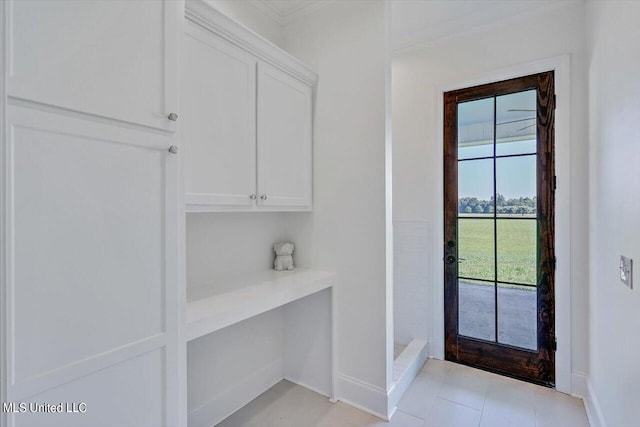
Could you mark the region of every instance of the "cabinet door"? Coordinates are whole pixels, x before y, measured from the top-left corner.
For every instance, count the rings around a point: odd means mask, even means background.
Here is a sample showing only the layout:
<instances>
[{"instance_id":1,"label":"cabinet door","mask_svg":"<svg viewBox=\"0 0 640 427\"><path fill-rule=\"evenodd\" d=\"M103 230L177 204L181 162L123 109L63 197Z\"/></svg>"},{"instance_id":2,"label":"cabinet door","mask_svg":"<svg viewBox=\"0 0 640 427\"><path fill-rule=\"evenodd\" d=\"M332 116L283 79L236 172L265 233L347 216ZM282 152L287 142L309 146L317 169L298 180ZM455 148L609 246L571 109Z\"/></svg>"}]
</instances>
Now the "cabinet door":
<instances>
[{"instance_id":1,"label":"cabinet door","mask_svg":"<svg viewBox=\"0 0 640 427\"><path fill-rule=\"evenodd\" d=\"M86 403L86 414L10 413L8 426L170 426L179 424L178 364L179 352L178 324L179 300L177 263L178 225L177 157L167 151L174 138L171 134L161 135L13 105L8 109L7 154L3 167L6 196L6 230L7 300L1 311L7 320L7 357L2 360L8 373L7 396L10 402Z\"/></svg>"},{"instance_id":2,"label":"cabinet door","mask_svg":"<svg viewBox=\"0 0 640 427\"><path fill-rule=\"evenodd\" d=\"M179 1L106 1L84 0L37 0L31 1L9 0L9 50L8 94L12 97L89 114L166 130L174 130L175 123L167 119L170 112L177 113L177 75L179 27L184 12Z\"/></svg>"},{"instance_id":3,"label":"cabinet door","mask_svg":"<svg viewBox=\"0 0 640 427\"><path fill-rule=\"evenodd\" d=\"M250 196L256 194L256 152L255 131L256 61L251 55L187 20L183 48L183 57L181 69L181 95L182 113L181 135L186 149L185 172L186 201L188 210L209 210L243 208L251 208L255 203Z\"/></svg>"},{"instance_id":4,"label":"cabinet door","mask_svg":"<svg viewBox=\"0 0 640 427\"><path fill-rule=\"evenodd\" d=\"M312 91L310 87L289 75L269 65L260 63L258 71L258 202L260 206L281 210L302 210L311 208L312 182Z\"/></svg>"}]
</instances>

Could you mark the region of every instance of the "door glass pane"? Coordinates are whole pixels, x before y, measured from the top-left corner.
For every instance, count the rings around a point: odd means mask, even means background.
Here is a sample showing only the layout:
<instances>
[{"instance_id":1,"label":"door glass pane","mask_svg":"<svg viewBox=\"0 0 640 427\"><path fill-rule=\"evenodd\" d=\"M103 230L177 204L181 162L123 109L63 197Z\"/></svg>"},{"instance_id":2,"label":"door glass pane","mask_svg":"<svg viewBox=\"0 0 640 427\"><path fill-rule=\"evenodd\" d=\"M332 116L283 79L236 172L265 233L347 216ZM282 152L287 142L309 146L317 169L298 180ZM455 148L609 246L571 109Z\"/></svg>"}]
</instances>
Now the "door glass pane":
<instances>
[{"instance_id":1,"label":"door glass pane","mask_svg":"<svg viewBox=\"0 0 640 427\"><path fill-rule=\"evenodd\" d=\"M536 285L536 275L537 239L537 223L535 219L497 219L497 259L498 281Z\"/></svg>"},{"instance_id":2,"label":"door glass pane","mask_svg":"<svg viewBox=\"0 0 640 427\"><path fill-rule=\"evenodd\" d=\"M535 287L522 287L498 284L497 295L498 293L498 343L505 344L537 351L537 295Z\"/></svg>"},{"instance_id":3,"label":"door glass pane","mask_svg":"<svg viewBox=\"0 0 640 427\"><path fill-rule=\"evenodd\" d=\"M459 316L458 327L458 331L459 335L491 341L495 341L495 300L494 283L460 279L458 285Z\"/></svg>"},{"instance_id":4,"label":"door glass pane","mask_svg":"<svg viewBox=\"0 0 640 427\"><path fill-rule=\"evenodd\" d=\"M457 124L458 146L458 159L466 159L493 156L494 152L493 146L494 134L494 97L478 100L465 102L458 104L458 120Z\"/></svg>"},{"instance_id":5,"label":"door glass pane","mask_svg":"<svg viewBox=\"0 0 640 427\"><path fill-rule=\"evenodd\" d=\"M537 204L536 177L536 155L502 158L496 159L496 181L497 203L497 213L499 217L535 217Z\"/></svg>"},{"instance_id":6,"label":"door glass pane","mask_svg":"<svg viewBox=\"0 0 640 427\"><path fill-rule=\"evenodd\" d=\"M494 219L465 218L458 218L458 275L462 277L489 280L494 280L495 276L494 247Z\"/></svg>"},{"instance_id":7,"label":"door glass pane","mask_svg":"<svg viewBox=\"0 0 640 427\"><path fill-rule=\"evenodd\" d=\"M496 97L496 155L502 155L532 153L536 153L536 134L537 130L536 121L536 90L525 91Z\"/></svg>"},{"instance_id":8,"label":"door glass pane","mask_svg":"<svg viewBox=\"0 0 640 427\"><path fill-rule=\"evenodd\" d=\"M458 163L458 215L468 217L486 216L493 217L493 195L494 191L493 174L493 159L486 159L484 160L471 160Z\"/></svg>"}]
</instances>

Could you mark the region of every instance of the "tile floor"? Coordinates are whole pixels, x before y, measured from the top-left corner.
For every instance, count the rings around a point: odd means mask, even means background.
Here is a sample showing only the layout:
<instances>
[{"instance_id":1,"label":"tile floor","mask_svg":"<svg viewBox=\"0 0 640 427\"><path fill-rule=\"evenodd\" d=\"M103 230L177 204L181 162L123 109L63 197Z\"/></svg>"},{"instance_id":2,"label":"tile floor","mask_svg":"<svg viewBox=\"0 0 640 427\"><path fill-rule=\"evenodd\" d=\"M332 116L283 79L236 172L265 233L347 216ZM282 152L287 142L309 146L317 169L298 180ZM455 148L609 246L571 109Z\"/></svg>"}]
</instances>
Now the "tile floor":
<instances>
[{"instance_id":1,"label":"tile floor","mask_svg":"<svg viewBox=\"0 0 640 427\"><path fill-rule=\"evenodd\" d=\"M589 427L582 400L548 389L456 364L430 359L425 365L401 401L391 421L387 422L340 402L332 405L327 398L286 381L282 381L222 422L218 427L361 427L503 427Z\"/></svg>"}]
</instances>

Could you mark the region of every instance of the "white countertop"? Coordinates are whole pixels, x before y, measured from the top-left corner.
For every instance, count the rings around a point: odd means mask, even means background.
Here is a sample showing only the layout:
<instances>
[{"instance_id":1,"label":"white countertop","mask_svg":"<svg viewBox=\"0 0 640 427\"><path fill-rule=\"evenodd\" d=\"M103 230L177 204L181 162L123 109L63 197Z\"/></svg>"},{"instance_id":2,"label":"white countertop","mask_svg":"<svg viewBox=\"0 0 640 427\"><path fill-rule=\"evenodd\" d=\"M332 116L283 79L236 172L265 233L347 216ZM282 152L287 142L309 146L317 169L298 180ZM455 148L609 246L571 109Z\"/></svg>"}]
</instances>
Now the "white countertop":
<instances>
[{"instance_id":1,"label":"white countertop","mask_svg":"<svg viewBox=\"0 0 640 427\"><path fill-rule=\"evenodd\" d=\"M237 276L228 280L220 287L227 291L211 295L213 288L207 292L204 287L197 288L196 299L191 294L187 306L187 315L186 338L189 341L241 321L330 287L335 286L336 273L315 270L297 269L296 270L279 272L272 270Z\"/></svg>"}]
</instances>

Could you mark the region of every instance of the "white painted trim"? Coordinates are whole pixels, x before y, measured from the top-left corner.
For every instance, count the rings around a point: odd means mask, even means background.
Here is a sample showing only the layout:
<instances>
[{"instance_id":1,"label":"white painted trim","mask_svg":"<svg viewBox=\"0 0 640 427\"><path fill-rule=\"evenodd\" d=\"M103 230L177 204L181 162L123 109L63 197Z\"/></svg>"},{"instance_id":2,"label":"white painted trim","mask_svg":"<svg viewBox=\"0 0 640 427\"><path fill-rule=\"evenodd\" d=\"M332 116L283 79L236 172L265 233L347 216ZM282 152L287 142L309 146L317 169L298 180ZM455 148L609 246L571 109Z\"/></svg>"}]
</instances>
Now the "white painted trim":
<instances>
[{"instance_id":1,"label":"white painted trim","mask_svg":"<svg viewBox=\"0 0 640 427\"><path fill-rule=\"evenodd\" d=\"M164 92L165 96L163 106L165 108L163 120L166 123L167 129L174 132L177 131L177 122L166 119L170 113L175 113L179 115L178 105L179 80L180 46L182 23L182 12L184 9L184 3L182 0L178 1L164 1L164 22L165 30L163 34L164 42Z\"/></svg>"},{"instance_id":2,"label":"white painted trim","mask_svg":"<svg viewBox=\"0 0 640 427\"><path fill-rule=\"evenodd\" d=\"M327 397L330 402L331 400L333 404L336 401L332 401L332 399L327 393L327 392L316 387L310 385L306 382L298 379L289 375L285 375L283 379L297 385L307 389L316 393L323 396Z\"/></svg>"},{"instance_id":3,"label":"white painted trim","mask_svg":"<svg viewBox=\"0 0 640 427\"><path fill-rule=\"evenodd\" d=\"M556 390L571 393L571 246L571 221L570 202L571 178L570 147L571 143L570 126L570 55L561 55L490 71L470 79L448 82L437 89L434 100L435 104L436 120L435 132L436 150L432 155L443 159L443 94L449 91L552 70L555 70L555 91L558 98L555 121L555 155L558 186L556 193L555 240L557 263L555 281L555 327L558 344L556 355ZM441 260L443 256L443 177L440 173L436 185L440 192L434 198L434 212L440 212L434 217L431 243L434 262L432 282L433 302L432 311L433 315L432 322L433 328L430 340L433 345L431 357L438 359L444 359L444 297L443 282L444 272Z\"/></svg>"},{"instance_id":4,"label":"white painted trim","mask_svg":"<svg viewBox=\"0 0 640 427\"><path fill-rule=\"evenodd\" d=\"M391 28L391 2L385 2L385 133L385 371L385 387L388 391L394 384L394 346L395 342L394 311L394 243L393 200L393 149L392 126L392 64L389 35ZM384 411L387 416L391 416L390 412Z\"/></svg>"},{"instance_id":5,"label":"white painted trim","mask_svg":"<svg viewBox=\"0 0 640 427\"><path fill-rule=\"evenodd\" d=\"M572 391L572 395L579 398L584 399L587 394L587 374L579 372L572 372L572 385L571 387Z\"/></svg>"},{"instance_id":6,"label":"white painted trim","mask_svg":"<svg viewBox=\"0 0 640 427\"><path fill-rule=\"evenodd\" d=\"M242 382L235 383L199 407L189 412L188 419L188 426L195 427L210 427L216 425L244 406L249 402L268 390L283 379L283 359L279 358L256 372Z\"/></svg>"},{"instance_id":7,"label":"white painted trim","mask_svg":"<svg viewBox=\"0 0 640 427\"><path fill-rule=\"evenodd\" d=\"M7 78L6 65L8 56L7 31L7 18L8 14L6 10L8 3L3 1L0 5L0 111L0 305L2 313L0 317L0 402L7 402L7 376L9 371L6 340L9 321L7 310L4 309L7 305L7 295L6 291L8 282L7 265L7 257L9 252L7 230L7 204L6 199L8 182L7 178L9 157L7 151L7 129L6 110L7 106L6 87ZM6 413L0 411L0 427L5 427L8 421Z\"/></svg>"},{"instance_id":8,"label":"white painted trim","mask_svg":"<svg viewBox=\"0 0 640 427\"><path fill-rule=\"evenodd\" d=\"M186 199L186 213L204 213L227 212L253 212L257 213L264 212L310 212L313 210L312 205L302 206L278 207L280 206L258 206L254 204L250 206L228 205L224 206L211 204L189 204L188 202L193 199Z\"/></svg>"},{"instance_id":9,"label":"white painted trim","mask_svg":"<svg viewBox=\"0 0 640 427\"><path fill-rule=\"evenodd\" d=\"M422 368L426 361L428 356L428 344L423 341L413 339L394 362L394 365L401 363L403 369L399 377L388 392L388 404L387 413L390 420L397 407L397 405L402 397Z\"/></svg>"},{"instance_id":10,"label":"white painted trim","mask_svg":"<svg viewBox=\"0 0 640 427\"><path fill-rule=\"evenodd\" d=\"M584 402L586 411L590 426L593 427L608 427L605 419L600 405L594 389L592 384L590 378L586 377L586 394L584 397Z\"/></svg>"},{"instance_id":11,"label":"white painted trim","mask_svg":"<svg viewBox=\"0 0 640 427\"><path fill-rule=\"evenodd\" d=\"M343 374L337 374L337 399L354 407L364 411L382 419L388 420L387 414L387 394L384 389Z\"/></svg>"},{"instance_id":12,"label":"white painted trim","mask_svg":"<svg viewBox=\"0 0 640 427\"><path fill-rule=\"evenodd\" d=\"M608 427L604 417L598 400L589 377L587 374L580 372L574 372L572 375L572 395L583 400L583 402L590 426L593 427Z\"/></svg>"},{"instance_id":13,"label":"white painted trim","mask_svg":"<svg viewBox=\"0 0 640 427\"><path fill-rule=\"evenodd\" d=\"M78 119L88 122L92 122L104 125L137 131L144 132L148 134L159 135L165 137L168 135L173 135L164 130L132 122L111 118L101 116L86 112L73 110L53 105L7 95L7 104L28 109L55 114Z\"/></svg>"},{"instance_id":14,"label":"white painted trim","mask_svg":"<svg viewBox=\"0 0 640 427\"><path fill-rule=\"evenodd\" d=\"M15 382L8 389L7 398L12 401L21 401L29 397L78 379L104 369L124 362L150 352L158 350L167 351L172 343L168 343L169 335L162 333L116 348L100 353L64 366L57 367L47 372Z\"/></svg>"},{"instance_id":15,"label":"white painted trim","mask_svg":"<svg viewBox=\"0 0 640 427\"><path fill-rule=\"evenodd\" d=\"M187 397L188 393L187 376L187 342L186 335L187 277L186 238L186 216L185 165L184 151L177 156L178 164L177 182L178 192L177 243L178 297L177 301L179 309L178 318L178 335L179 339L178 356L178 408L178 426L188 426L188 404ZM180 19L179 36L181 43L186 29L186 19ZM177 141L183 141L182 126L178 125ZM180 0L181 5L184 11L184 0ZM178 82L181 76L178 73ZM184 48L182 44L178 48ZM180 65L178 71L180 73Z\"/></svg>"},{"instance_id":16,"label":"white painted trim","mask_svg":"<svg viewBox=\"0 0 640 427\"><path fill-rule=\"evenodd\" d=\"M288 11L283 11L271 2L264 0L260 0L249 3L267 16L280 26L284 26L302 17L310 14L336 1L337 0L310 0L303 2L298 2L295 7Z\"/></svg>"},{"instance_id":17,"label":"white painted trim","mask_svg":"<svg viewBox=\"0 0 640 427\"><path fill-rule=\"evenodd\" d=\"M338 360L337 362L338 347L337 332L338 334L336 290L334 286L330 288L331 300L330 306L331 314L330 312L331 326L331 390L330 401L334 404L337 400L336 398L337 394L337 372Z\"/></svg>"},{"instance_id":18,"label":"white painted trim","mask_svg":"<svg viewBox=\"0 0 640 427\"><path fill-rule=\"evenodd\" d=\"M587 374L579 372L573 372L572 379L573 395L582 399L583 400L589 423L591 427L607 427L607 425L594 389L590 379Z\"/></svg>"},{"instance_id":19,"label":"white painted trim","mask_svg":"<svg viewBox=\"0 0 640 427\"><path fill-rule=\"evenodd\" d=\"M185 17L189 20L214 33L248 52L259 59L295 77L310 86L315 86L318 75L301 62L283 50L247 28L223 14L203 0L186 0Z\"/></svg>"}]
</instances>

